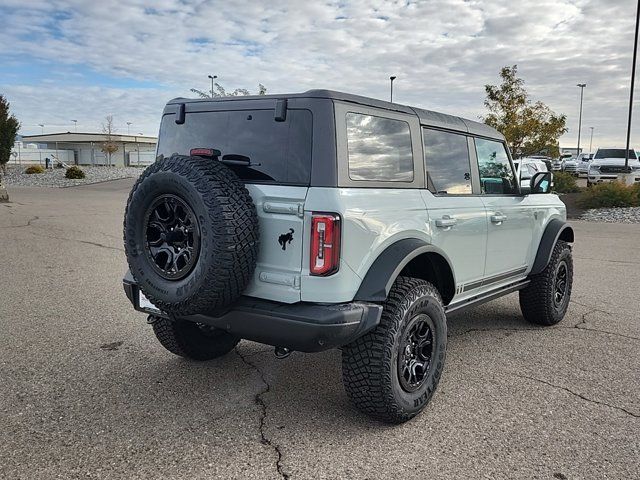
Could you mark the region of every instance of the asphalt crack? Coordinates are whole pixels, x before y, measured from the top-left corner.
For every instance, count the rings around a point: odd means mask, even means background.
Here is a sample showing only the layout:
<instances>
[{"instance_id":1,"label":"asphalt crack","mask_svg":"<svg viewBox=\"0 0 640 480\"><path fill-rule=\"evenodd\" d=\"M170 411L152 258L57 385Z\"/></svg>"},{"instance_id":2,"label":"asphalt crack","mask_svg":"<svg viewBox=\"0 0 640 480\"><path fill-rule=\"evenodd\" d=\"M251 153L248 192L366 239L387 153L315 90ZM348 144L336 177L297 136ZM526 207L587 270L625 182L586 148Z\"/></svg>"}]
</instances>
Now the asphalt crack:
<instances>
[{"instance_id":1,"label":"asphalt crack","mask_svg":"<svg viewBox=\"0 0 640 480\"><path fill-rule=\"evenodd\" d=\"M34 222L40 218L39 216L32 216L26 223L17 225L8 225L0 227L1 228L7 229L12 228L20 228L31 227L33 222Z\"/></svg>"},{"instance_id":2,"label":"asphalt crack","mask_svg":"<svg viewBox=\"0 0 640 480\"><path fill-rule=\"evenodd\" d=\"M514 376L529 380L543 384L553 388L567 392L585 401L617 410L635 418L640 418L640 414L633 413L625 408L603 402L589 398L566 387L554 384L538 378L519 374L513 374Z\"/></svg>"},{"instance_id":3,"label":"asphalt crack","mask_svg":"<svg viewBox=\"0 0 640 480\"><path fill-rule=\"evenodd\" d=\"M236 346L235 350L237 354L245 364L251 367L259 374L261 381L264 385L264 389L257 393L254 398L255 403L260 407L261 411L259 422L259 431L261 438L261 443L270 447L274 450L277 456L276 465L276 469L279 475L285 480L289 480L290 476L286 473L283 470L282 460L283 456L279 446L271 441L271 439L267 436L265 423L267 414L267 406L262 396L270 391L270 385L261 369L249 360L249 355L243 355Z\"/></svg>"},{"instance_id":4,"label":"asphalt crack","mask_svg":"<svg viewBox=\"0 0 640 480\"><path fill-rule=\"evenodd\" d=\"M48 235L41 233L36 234L32 233L34 235L40 236L44 237L58 240L76 242L94 246L106 249L124 252L124 249L107 245L101 243L84 240L71 238L61 237L52 235Z\"/></svg>"},{"instance_id":5,"label":"asphalt crack","mask_svg":"<svg viewBox=\"0 0 640 480\"><path fill-rule=\"evenodd\" d=\"M587 324L587 316L597 313L601 313L611 317L613 314L604 310L599 309L591 307L587 305L572 301L572 302L587 308L591 309L581 315L581 320L572 327L580 330L596 332L620 337L635 340L640 340L640 338L632 336L600 329L590 327L586 326ZM566 327L558 327L561 328L568 328Z\"/></svg>"}]
</instances>

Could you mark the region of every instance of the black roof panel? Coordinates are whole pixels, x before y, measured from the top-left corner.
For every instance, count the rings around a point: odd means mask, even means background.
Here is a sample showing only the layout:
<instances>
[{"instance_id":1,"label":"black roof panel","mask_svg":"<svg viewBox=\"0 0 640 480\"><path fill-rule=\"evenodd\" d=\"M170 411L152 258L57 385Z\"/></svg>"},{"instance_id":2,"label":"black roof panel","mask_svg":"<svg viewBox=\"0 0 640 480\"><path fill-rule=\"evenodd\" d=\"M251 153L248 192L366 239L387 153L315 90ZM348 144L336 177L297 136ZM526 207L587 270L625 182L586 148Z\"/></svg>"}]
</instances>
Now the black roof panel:
<instances>
[{"instance_id":1,"label":"black roof panel","mask_svg":"<svg viewBox=\"0 0 640 480\"><path fill-rule=\"evenodd\" d=\"M314 89L302 93L292 94L257 95L247 96L225 97L196 99L178 98L170 100L167 104L221 102L235 101L280 99L303 98L311 98L328 99L352 103L364 106L384 109L392 111L416 115L422 125L448 129L496 139L503 140L503 135L491 127L482 123L451 115L389 102L368 97L330 90Z\"/></svg>"}]
</instances>

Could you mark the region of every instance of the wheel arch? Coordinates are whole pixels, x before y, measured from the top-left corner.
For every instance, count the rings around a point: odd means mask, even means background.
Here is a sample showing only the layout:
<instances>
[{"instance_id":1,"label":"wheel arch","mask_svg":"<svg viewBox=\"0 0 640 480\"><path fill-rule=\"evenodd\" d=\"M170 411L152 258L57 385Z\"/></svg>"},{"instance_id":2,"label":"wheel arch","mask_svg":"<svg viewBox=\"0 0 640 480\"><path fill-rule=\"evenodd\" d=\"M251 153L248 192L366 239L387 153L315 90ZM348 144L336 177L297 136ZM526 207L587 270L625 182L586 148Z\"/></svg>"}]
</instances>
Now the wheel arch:
<instances>
[{"instance_id":1,"label":"wheel arch","mask_svg":"<svg viewBox=\"0 0 640 480\"><path fill-rule=\"evenodd\" d=\"M572 227L564 221L557 219L552 219L547 225L541 239L530 275L540 274L545 269L549 262L556 243L560 240L570 243L574 243L574 231Z\"/></svg>"},{"instance_id":2,"label":"wheel arch","mask_svg":"<svg viewBox=\"0 0 640 480\"><path fill-rule=\"evenodd\" d=\"M389 246L378 256L369 269L362 282L355 296L354 300L382 302L386 299L393 284L398 276L403 275L424 279L434 284L442 296L445 306L449 303L455 294L455 277L450 261L444 252L420 239L411 238L400 240Z\"/></svg>"}]
</instances>

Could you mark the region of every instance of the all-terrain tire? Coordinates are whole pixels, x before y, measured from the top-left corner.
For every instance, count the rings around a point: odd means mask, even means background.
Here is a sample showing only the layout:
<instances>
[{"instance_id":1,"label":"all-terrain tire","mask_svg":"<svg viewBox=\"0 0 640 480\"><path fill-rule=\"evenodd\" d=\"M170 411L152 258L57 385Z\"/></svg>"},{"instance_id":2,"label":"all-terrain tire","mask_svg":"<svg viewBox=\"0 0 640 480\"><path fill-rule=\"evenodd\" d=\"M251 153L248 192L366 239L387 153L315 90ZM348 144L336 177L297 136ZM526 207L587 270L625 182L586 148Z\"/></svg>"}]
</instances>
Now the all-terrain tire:
<instances>
[{"instance_id":1,"label":"all-terrain tire","mask_svg":"<svg viewBox=\"0 0 640 480\"><path fill-rule=\"evenodd\" d=\"M555 246L548 264L541 273L530 277L530 284L519 292L519 300L522 313L526 320L535 324L547 326L555 325L563 319L568 307L572 290L573 272L573 265L571 248L568 243L558 240ZM561 273L564 268L565 274L564 285L560 285L563 291L562 298L558 301L559 280L562 284Z\"/></svg>"},{"instance_id":2,"label":"all-terrain tire","mask_svg":"<svg viewBox=\"0 0 640 480\"><path fill-rule=\"evenodd\" d=\"M176 355L193 360L202 361L210 360L224 355L229 352L236 346L240 339L222 330L187 321L178 320L174 321L159 317L148 317L156 336L159 341L167 350Z\"/></svg>"},{"instance_id":3,"label":"all-terrain tire","mask_svg":"<svg viewBox=\"0 0 640 480\"><path fill-rule=\"evenodd\" d=\"M256 209L248 192L241 180L229 168L217 161L200 157L190 157L175 154L167 158L161 158L147 168L134 185L128 199L124 221L124 240L126 256L131 273L146 297L161 310L176 316L215 311L228 305L239 297L250 281L257 261L259 242L259 227ZM147 219L154 203L164 196L171 196L191 209L199 234L199 247L196 261L183 278L174 279L163 276L153 264L147 240L148 230Z\"/></svg>"},{"instance_id":4,"label":"all-terrain tire","mask_svg":"<svg viewBox=\"0 0 640 480\"><path fill-rule=\"evenodd\" d=\"M358 409L374 418L391 423L402 423L414 417L427 405L436 389L443 369L446 351L447 333L446 318L440 294L434 286L424 280L406 277L398 277L392 288L384 305L380 324L373 330L342 349L342 369L344 386L349 399ZM433 331L433 342L430 365L421 385L415 391L408 391L401 382L399 357L407 330L418 318L427 318L430 327Z\"/></svg>"}]
</instances>

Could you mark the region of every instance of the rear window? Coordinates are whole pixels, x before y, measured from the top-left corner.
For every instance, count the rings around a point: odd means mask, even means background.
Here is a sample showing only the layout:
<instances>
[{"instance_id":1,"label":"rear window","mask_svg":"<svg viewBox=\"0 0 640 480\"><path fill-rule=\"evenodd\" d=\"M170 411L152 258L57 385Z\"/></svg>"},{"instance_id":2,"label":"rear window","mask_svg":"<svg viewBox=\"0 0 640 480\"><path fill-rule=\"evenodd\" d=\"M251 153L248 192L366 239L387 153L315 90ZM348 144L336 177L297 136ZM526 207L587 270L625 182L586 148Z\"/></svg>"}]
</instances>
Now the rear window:
<instances>
[{"instance_id":1,"label":"rear window","mask_svg":"<svg viewBox=\"0 0 640 480\"><path fill-rule=\"evenodd\" d=\"M599 149L596 154L594 158L596 159L613 158L625 158L626 149ZM630 148L629 153L629 159L636 159L636 154L634 150Z\"/></svg>"},{"instance_id":2,"label":"rear window","mask_svg":"<svg viewBox=\"0 0 640 480\"><path fill-rule=\"evenodd\" d=\"M298 185L309 185L310 180L312 145L312 113L307 110L288 110L285 122L274 121L274 110L247 110L186 113L185 123L181 125L175 124L175 115L169 114L163 117L160 129L158 148L158 155L170 156L175 153L189 155L191 149L198 148L216 149L221 151L220 159L242 157L250 160L251 166L227 165L232 169L247 183L272 183Z\"/></svg>"}]
</instances>

